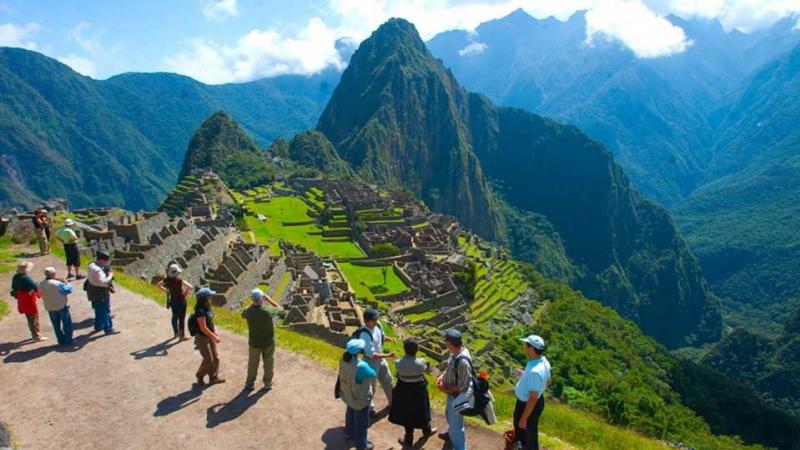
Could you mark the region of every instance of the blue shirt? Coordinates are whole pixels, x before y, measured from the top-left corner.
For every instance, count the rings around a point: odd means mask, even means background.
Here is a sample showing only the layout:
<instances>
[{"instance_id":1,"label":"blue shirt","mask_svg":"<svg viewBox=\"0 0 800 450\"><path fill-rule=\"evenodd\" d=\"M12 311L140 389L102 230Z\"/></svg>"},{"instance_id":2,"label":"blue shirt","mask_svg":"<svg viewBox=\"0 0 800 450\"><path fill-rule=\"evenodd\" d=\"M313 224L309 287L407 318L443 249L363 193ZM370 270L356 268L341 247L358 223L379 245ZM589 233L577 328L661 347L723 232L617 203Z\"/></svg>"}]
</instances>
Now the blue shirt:
<instances>
[{"instance_id":1,"label":"blue shirt","mask_svg":"<svg viewBox=\"0 0 800 450\"><path fill-rule=\"evenodd\" d=\"M546 388L551 375L551 368L548 360L543 355L539 358L529 361L515 387L515 395L518 400L526 402L530 399L530 392L534 391L538 393L538 399L542 396Z\"/></svg>"},{"instance_id":2,"label":"blue shirt","mask_svg":"<svg viewBox=\"0 0 800 450\"><path fill-rule=\"evenodd\" d=\"M365 360L360 360L357 366L355 378L356 383L361 384L365 378L377 378L377 373Z\"/></svg>"}]
</instances>

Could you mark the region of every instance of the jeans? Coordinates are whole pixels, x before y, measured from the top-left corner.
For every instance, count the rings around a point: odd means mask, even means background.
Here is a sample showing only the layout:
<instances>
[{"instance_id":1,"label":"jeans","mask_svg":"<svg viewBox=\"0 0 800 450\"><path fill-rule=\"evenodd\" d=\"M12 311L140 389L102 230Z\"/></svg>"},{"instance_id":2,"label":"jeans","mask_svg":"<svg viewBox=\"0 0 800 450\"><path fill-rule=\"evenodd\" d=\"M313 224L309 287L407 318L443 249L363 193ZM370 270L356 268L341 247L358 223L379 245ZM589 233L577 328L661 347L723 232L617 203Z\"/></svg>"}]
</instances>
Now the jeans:
<instances>
[{"instance_id":1,"label":"jeans","mask_svg":"<svg viewBox=\"0 0 800 450\"><path fill-rule=\"evenodd\" d=\"M538 422L544 408L544 397L540 396L533 410L526 423L526 429L522 430L518 428L518 424L528 402L523 402L517 399L513 417L516 442L520 442L525 450L539 450L538 435Z\"/></svg>"},{"instance_id":2,"label":"jeans","mask_svg":"<svg viewBox=\"0 0 800 450\"><path fill-rule=\"evenodd\" d=\"M452 395L447 395L446 413L446 417L448 425L448 435L451 443L454 450L466 450L467 446L464 420L464 416L453 410L454 402L456 397Z\"/></svg>"},{"instance_id":3,"label":"jeans","mask_svg":"<svg viewBox=\"0 0 800 450\"><path fill-rule=\"evenodd\" d=\"M73 326L69 306L66 306L60 310L48 312L59 345L67 345L72 344L73 336Z\"/></svg>"},{"instance_id":4,"label":"jeans","mask_svg":"<svg viewBox=\"0 0 800 450\"><path fill-rule=\"evenodd\" d=\"M352 438L354 441L356 449L361 450L366 449L368 443L367 436L367 432L369 424L369 413L370 407L368 406L360 410L356 410L348 406L346 411L345 426L345 432L348 438Z\"/></svg>"},{"instance_id":5,"label":"jeans","mask_svg":"<svg viewBox=\"0 0 800 450\"><path fill-rule=\"evenodd\" d=\"M106 333L110 333L114 331L110 311L110 298L107 298L103 300L92 301L92 305L95 311L94 328L96 332L102 330Z\"/></svg>"},{"instance_id":6,"label":"jeans","mask_svg":"<svg viewBox=\"0 0 800 450\"><path fill-rule=\"evenodd\" d=\"M176 300L174 301L170 301L170 307L172 312L171 325L175 336L185 337L185 320L187 305L186 301Z\"/></svg>"},{"instance_id":7,"label":"jeans","mask_svg":"<svg viewBox=\"0 0 800 450\"><path fill-rule=\"evenodd\" d=\"M245 384L248 387L253 387L257 376L259 360L263 360L264 372L263 382L265 386L271 386L273 375L275 345L274 343L265 347L249 347L247 378Z\"/></svg>"}]
</instances>

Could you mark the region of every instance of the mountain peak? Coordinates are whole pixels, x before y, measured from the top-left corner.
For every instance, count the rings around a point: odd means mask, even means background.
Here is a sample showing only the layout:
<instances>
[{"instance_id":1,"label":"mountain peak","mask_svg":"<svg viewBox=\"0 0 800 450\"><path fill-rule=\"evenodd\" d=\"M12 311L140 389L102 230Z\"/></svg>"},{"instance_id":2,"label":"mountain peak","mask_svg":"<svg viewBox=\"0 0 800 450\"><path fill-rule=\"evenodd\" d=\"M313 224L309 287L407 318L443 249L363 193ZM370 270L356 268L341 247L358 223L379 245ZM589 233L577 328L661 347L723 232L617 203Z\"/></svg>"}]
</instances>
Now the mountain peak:
<instances>
[{"instance_id":1,"label":"mountain peak","mask_svg":"<svg viewBox=\"0 0 800 450\"><path fill-rule=\"evenodd\" d=\"M206 119L203 122L195 132L190 141L188 146L180 176L181 178L191 173L192 169L205 168L210 168L216 171L220 170L222 162L233 154L239 151L258 153L259 151L252 139L226 111L218 110Z\"/></svg>"}]
</instances>

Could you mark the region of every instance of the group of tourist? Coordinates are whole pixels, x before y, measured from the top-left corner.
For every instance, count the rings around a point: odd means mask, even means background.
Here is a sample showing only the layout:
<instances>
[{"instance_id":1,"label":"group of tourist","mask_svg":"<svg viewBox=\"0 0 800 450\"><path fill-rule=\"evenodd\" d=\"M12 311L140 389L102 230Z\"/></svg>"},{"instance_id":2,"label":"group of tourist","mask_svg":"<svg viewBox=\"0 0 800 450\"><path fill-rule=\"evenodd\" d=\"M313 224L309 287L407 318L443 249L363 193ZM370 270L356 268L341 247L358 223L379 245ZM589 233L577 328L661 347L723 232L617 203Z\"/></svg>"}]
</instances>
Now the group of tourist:
<instances>
[{"instance_id":1,"label":"group of tourist","mask_svg":"<svg viewBox=\"0 0 800 450\"><path fill-rule=\"evenodd\" d=\"M69 302L69 296L74 290L68 278L59 278L54 267L46 267L43 272L44 279L37 284L31 275L35 264L29 261L23 261L18 264L16 274L12 277L11 294L17 301L18 312L26 316L31 338L37 341L42 341L48 339L40 333L38 300L41 299L45 309L48 313L59 345L68 346L73 345L73 328ZM113 327L110 311L110 294L113 290L113 275L109 265L110 257L106 252L98 251L96 260L91 263L88 270L89 276L84 288L95 312L94 325L95 332L103 331L107 334L119 334Z\"/></svg>"},{"instance_id":2,"label":"group of tourist","mask_svg":"<svg viewBox=\"0 0 800 450\"><path fill-rule=\"evenodd\" d=\"M364 325L353 334L340 361L336 393L346 405L345 436L359 450L373 449L367 437L370 419L378 416L374 402L375 389L379 382L388 401L388 421L404 427L404 435L397 440L403 448L413 446L414 429L421 429L424 436L430 436L439 431L431 425L430 403L425 375L429 366L424 359L417 357L420 345L413 337L403 341L404 356L395 363L396 385L387 360L397 357L394 352L384 352L384 343L396 340L385 334L376 309L370 308L363 313ZM33 262L21 261L12 280L12 296L17 299L19 313L25 314L32 339L39 341L47 339L40 332L37 300L41 298L50 318L59 345L68 346L73 343L73 327L69 307L69 296L73 291L70 280L86 278L79 273L80 257L73 221L68 219L56 235L64 244L68 274L66 278L58 278L55 267L45 267L43 280L37 284L31 276ZM193 314L186 321L187 299L195 287L182 278L182 270L177 263L169 263L165 278L156 284L167 294L167 306L172 312L171 322L174 338L180 342L191 339L186 335L187 327L202 358L196 377L198 387L226 382L219 375L220 361L217 346L221 339L214 323L212 300L216 292L204 286L195 292L196 302ZM541 337L532 334L523 340L528 361L524 369L514 371L518 379L514 391L517 402L514 411L515 449L538 450L538 422L544 408L544 390L550 385L551 367L544 354L545 344ZM445 416L449 429L437 435L455 450L467 449L466 429L461 409L473 394L475 372L471 355L463 343L462 334L455 328L444 332L443 340L449 354L443 373L436 380L436 387L447 395ZM268 390L273 388L275 342L273 318L283 313L279 304L259 289L251 291L251 304L241 314L248 324L248 365L244 391L253 391L260 363L264 365L263 386ZM93 330L113 334L120 333L113 326L110 304L114 287L109 254L101 250L88 268L84 289L95 313ZM49 242L49 220L37 210L42 237ZM40 251L49 253L49 246L40 244Z\"/></svg>"}]
</instances>

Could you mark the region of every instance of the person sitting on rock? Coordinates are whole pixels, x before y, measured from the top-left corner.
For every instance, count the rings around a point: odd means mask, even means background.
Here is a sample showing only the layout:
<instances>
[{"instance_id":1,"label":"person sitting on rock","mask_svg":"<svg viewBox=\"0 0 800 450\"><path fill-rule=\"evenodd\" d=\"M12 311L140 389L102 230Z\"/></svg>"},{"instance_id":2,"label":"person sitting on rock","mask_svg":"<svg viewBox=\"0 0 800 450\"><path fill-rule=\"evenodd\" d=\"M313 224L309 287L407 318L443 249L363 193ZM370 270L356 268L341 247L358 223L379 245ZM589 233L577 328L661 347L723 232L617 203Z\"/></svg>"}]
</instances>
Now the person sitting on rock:
<instances>
[{"instance_id":1,"label":"person sitting on rock","mask_svg":"<svg viewBox=\"0 0 800 450\"><path fill-rule=\"evenodd\" d=\"M18 312L26 316L28 326L32 339L38 341L42 341L48 338L41 336L39 325L39 314L37 301L40 297L37 286L30 274L34 266L33 262L23 261L17 265L17 272L12 279L11 290L11 296L17 299Z\"/></svg>"}]
</instances>

